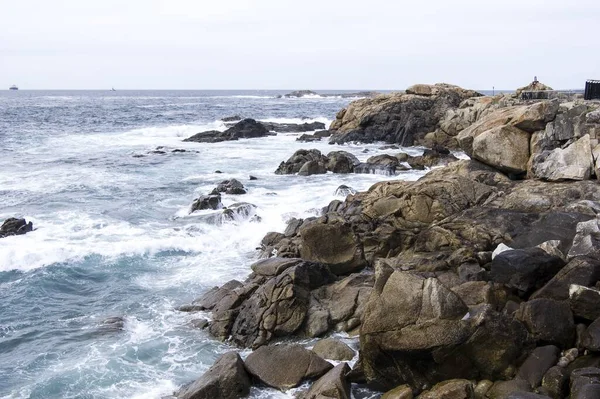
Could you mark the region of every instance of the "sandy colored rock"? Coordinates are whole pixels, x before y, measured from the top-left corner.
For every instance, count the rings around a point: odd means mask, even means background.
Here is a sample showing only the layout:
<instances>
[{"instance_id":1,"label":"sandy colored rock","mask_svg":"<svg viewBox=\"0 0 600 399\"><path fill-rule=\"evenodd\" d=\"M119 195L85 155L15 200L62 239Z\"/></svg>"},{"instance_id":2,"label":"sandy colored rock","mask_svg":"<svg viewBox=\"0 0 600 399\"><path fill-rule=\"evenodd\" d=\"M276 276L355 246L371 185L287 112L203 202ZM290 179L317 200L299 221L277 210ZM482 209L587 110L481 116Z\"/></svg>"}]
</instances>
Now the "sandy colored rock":
<instances>
[{"instance_id":1,"label":"sandy colored rock","mask_svg":"<svg viewBox=\"0 0 600 399\"><path fill-rule=\"evenodd\" d=\"M510 125L506 125L488 130L474 138L472 154L474 158L503 172L508 173L521 173L526 172L529 158L529 141L530 137L529 133Z\"/></svg>"}]
</instances>

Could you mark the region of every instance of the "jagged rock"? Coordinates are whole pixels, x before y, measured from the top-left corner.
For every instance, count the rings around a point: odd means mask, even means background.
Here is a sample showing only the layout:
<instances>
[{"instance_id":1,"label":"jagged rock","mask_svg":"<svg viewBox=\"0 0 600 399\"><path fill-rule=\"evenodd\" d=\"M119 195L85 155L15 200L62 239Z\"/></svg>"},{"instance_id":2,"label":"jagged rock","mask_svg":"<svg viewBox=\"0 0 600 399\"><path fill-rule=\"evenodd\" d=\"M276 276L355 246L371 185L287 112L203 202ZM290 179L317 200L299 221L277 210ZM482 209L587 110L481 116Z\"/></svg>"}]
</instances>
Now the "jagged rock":
<instances>
[{"instance_id":1,"label":"jagged rock","mask_svg":"<svg viewBox=\"0 0 600 399\"><path fill-rule=\"evenodd\" d=\"M326 398L337 399L351 399L350 387L350 383L345 376L351 371L347 363L341 363L328 372L313 384L308 392L300 396L301 399L322 399Z\"/></svg>"},{"instance_id":2,"label":"jagged rock","mask_svg":"<svg viewBox=\"0 0 600 399\"><path fill-rule=\"evenodd\" d=\"M211 195L218 195L222 193L235 195L246 194L247 192L242 183L235 179L231 179L229 180L225 180L218 184L218 185L211 193Z\"/></svg>"},{"instance_id":3,"label":"jagged rock","mask_svg":"<svg viewBox=\"0 0 600 399\"><path fill-rule=\"evenodd\" d=\"M261 382L269 386L282 390L286 390L298 386L303 380L308 379L319 378L334 367L313 352L306 349L299 345L293 344L280 344L282 345L264 346L251 353L246 359L246 368L249 373Z\"/></svg>"},{"instance_id":4,"label":"jagged rock","mask_svg":"<svg viewBox=\"0 0 600 399\"><path fill-rule=\"evenodd\" d=\"M471 381L463 379L456 379L452 380L448 380L437 384L432 388L430 390L419 395L418 399L474 399L474 393L473 384Z\"/></svg>"},{"instance_id":5,"label":"jagged rock","mask_svg":"<svg viewBox=\"0 0 600 399\"><path fill-rule=\"evenodd\" d=\"M571 180L585 180L590 178L594 170L594 166L589 135L586 135L565 148L557 148L551 151L544 151L533 156L531 162L531 172L534 177L550 181Z\"/></svg>"},{"instance_id":6,"label":"jagged rock","mask_svg":"<svg viewBox=\"0 0 600 399\"><path fill-rule=\"evenodd\" d=\"M522 303L515 317L522 322L535 340L540 343L554 344L565 349L571 347L575 337L575 328L573 315L568 303L555 301L555 300L541 298Z\"/></svg>"},{"instance_id":7,"label":"jagged rock","mask_svg":"<svg viewBox=\"0 0 600 399\"><path fill-rule=\"evenodd\" d=\"M190 213L200 210L205 210L209 209L214 210L221 209L223 206L221 202L221 197L219 193L215 195L210 195L206 196L202 195L196 199L194 201L190 209Z\"/></svg>"},{"instance_id":8,"label":"jagged rock","mask_svg":"<svg viewBox=\"0 0 600 399\"><path fill-rule=\"evenodd\" d=\"M188 138L182 141L187 142L212 143L224 141L235 140L242 138L251 138L264 137L270 134L268 130L260 123L253 119L244 119L223 132L217 131L208 131L199 133Z\"/></svg>"},{"instance_id":9,"label":"jagged rock","mask_svg":"<svg viewBox=\"0 0 600 399\"><path fill-rule=\"evenodd\" d=\"M559 357L560 351L558 347L551 345L548 346L538 347L531 353L520 367L516 376L516 378L522 379L528 382L533 389L537 388L541 385L543 377L551 367L555 365Z\"/></svg>"},{"instance_id":10,"label":"jagged rock","mask_svg":"<svg viewBox=\"0 0 600 399\"><path fill-rule=\"evenodd\" d=\"M216 398L225 399L236 399L241 398L249 394L251 383L250 379L245 370L243 361L237 353L233 352L228 352L220 357L207 372L202 375L199 379L189 385L185 386L174 394L179 399L212 399Z\"/></svg>"},{"instance_id":11,"label":"jagged rock","mask_svg":"<svg viewBox=\"0 0 600 399\"><path fill-rule=\"evenodd\" d=\"M526 172L529 159L529 144L530 134L511 125L503 125L483 132L475 137L472 144L472 157L505 173L513 173L517 174Z\"/></svg>"},{"instance_id":12,"label":"jagged rock","mask_svg":"<svg viewBox=\"0 0 600 399\"><path fill-rule=\"evenodd\" d=\"M373 282L373 275L366 273L353 274L333 284L321 287L311 292L308 314L303 328L304 334L310 337L320 336L332 330L339 331L350 331L360 326L366 303L372 290Z\"/></svg>"},{"instance_id":13,"label":"jagged rock","mask_svg":"<svg viewBox=\"0 0 600 399\"><path fill-rule=\"evenodd\" d=\"M469 156L473 156L473 144L475 139L480 135L491 130L499 128L503 126L512 126L528 133L532 133L544 129L546 124L554 119L558 111L558 102L554 101L543 101L530 105L518 106L502 108L488 114L470 126L461 131L456 137L461 148ZM528 150L529 146L529 142L527 142L526 149Z\"/></svg>"},{"instance_id":14,"label":"jagged rock","mask_svg":"<svg viewBox=\"0 0 600 399\"><path fill-rule=\"evenodd\" d=\"M517 89L516 92L516 97L520 97L523 92L526 91L542 91L553 90L551 87L540 82L536 79L526 86Z\"/></svg>"},{"instance_id":15,"label":"jagged rock","mask_svg":"<svg viewBox=\"0 0 600 399\"><path fill-rule=\"evenodd\" d=\"M495 282L504 284L508 287L518 290L521 294L527 294L540 287L551 279L566 264L561 258L550 255L539 248L527 248L529 249L505 251L496 256L492 261L490 277Z\"/></svg>"},{"instance_id":16,"label":"jagged rock","mask_svg":"<svg viewBox=\"0 0 600 399\"><path fill-rule=\"evenodd\" d=\"M330 338L328 339L324 339L317 342L312 349L316 354L325 359L340 361L344 361L353 360L355 353L349 346L344 343L340 341L335 339Z\"/></svg>"},{"instance_id":17,"label":"jagged rock","mask_svg":"<svg viewBox=\"0 0 600 399\"><path fill-rule=\"evenodd\" d=\"M333 151L327 154L328 161L326 169L334 173L352 173L356 165L360 164L360 161L352 154L348 152L344 151Z\"/></svg>"},{"instance_id":18,"label":"jagged rock","mask_svg":"<svg viewBox=\"0 0 600 399\"><path fill-rule=\"evenodd\" d=\"M275 172L275 174L293 174L298 173L305 164L312 161L319 163L324 166L326 165L328 161L327 157L323 156L320 151L315 149L309 150L302 149L297 151L285 162L281 162L281 163Z\"/></svg>"},{"instance_id":19,"label":"jagged rock","mask_svg":"<svg viewBox=\"0 0 600 399\"><path fill-rule=\"evenodd\" d=\"M359 141L363 142L382 141L399 144L403 146L410 146L423 140L425 134L435 130L438 123L448 109L457 107L464 99L481 95L473 91L465 90L456 86L438 84L429 87L430 94L425 95L396 93L379 95L375 97L354 101L345 109L338 113L335 121L331 124L330 129L333 133L330 142L339 144L351 141Z\"/></svg>"},{"instance_id":20,"label":"jagged rock","mask_svg":"<svg viewBox=\"0 0 600 399\"><path fill-rule=\"evenodd\" d=\"M573 259L562 269L543 287L532 295L530 299L543 298L548 298L561 301L569 299L569 290L571 285L575 284L589 287L594 285L600 278L600 259L595 259L591 257L582 256Z\"/></svg>"},{"instance_id":21,"label":"jagged rock","mask_svg":"<svg viewBox=\"0 0 600 399\"><path fill-rule=\"evenodd\" d=\"M568 253L568 258L571 259L578 256L592 255L600 258L599 253L600 255L600 218L596 218L588 221L579 223L577 226L577 232L574 238L572 246Z\"/></svg>"},{"instance_id":22,"label":"jagged rock","mask_svg":"<svg viewBox=\"0 0 600 399\"><path fill-rule=\"evenodd\" d=\"M0 238L15 235L22 235L27 233L33 231L33 226L32 221L28 222L24 219L13 218L9 218L5 220L0 228Z\"/></svg>"},{"instance_id":23,"label":"jagged rock","mask_svg":"<svg viewBox=\"0 0 600 399\"><path fill-rule=\"evenodd\" d=\"M592 321L600 317L600 290L579 285L573 284L569 288L569 302L574 315L577 317Z\"/></svg>"},{"instance_id":24,"label":"jagged rock","mask_svg":"<svg viewBox=\"0 0 600 399\"><path fill-rule=\"evenodd\" d=\"M375 286L364 313L360 339L362 359L367 380L388 389L400 383L407 383L415 390L419 391L447 378L485 376L496 378L504 374L521 354L527 333L523 325L485 307L470 311L459 297L434 278L425 279L416 275L383 267L379 270Z\"/></svg>"},{"instance_id":25,"label":"jagged rock","mask_svg":"<svg viewBox=\"0 0 600 399\"><path fill-rule=\"evenodd\" d=\"M600 318L598 318L589 325L583 334L582 339L582 346L586 349L596 352L600 352Z\"/></svg>"}]
</instances>

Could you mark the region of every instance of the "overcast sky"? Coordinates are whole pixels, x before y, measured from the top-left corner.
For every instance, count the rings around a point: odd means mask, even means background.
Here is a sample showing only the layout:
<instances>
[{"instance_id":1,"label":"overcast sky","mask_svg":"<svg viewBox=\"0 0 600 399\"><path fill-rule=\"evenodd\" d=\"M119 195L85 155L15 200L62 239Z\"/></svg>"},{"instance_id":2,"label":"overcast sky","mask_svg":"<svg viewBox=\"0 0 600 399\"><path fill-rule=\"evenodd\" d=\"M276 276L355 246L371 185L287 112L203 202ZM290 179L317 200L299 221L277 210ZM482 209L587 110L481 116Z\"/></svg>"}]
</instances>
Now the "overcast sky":
<instances>
[{"instance_id":1,"label":"overcast sky","mask_svg":"<svg viewBox=\"0 0 600 399\"><path fill-rule=\"evenodd\" d=\"M413 0L197 0L0 0L0 90L17 83L22 89L184 89L402 89L413 83L448 82L475 89L514 88L529 83L535 74L543 82L557 88L581 88L587 78L600 78L600 0L594 0Z\"/></svg>"}]
</instances>

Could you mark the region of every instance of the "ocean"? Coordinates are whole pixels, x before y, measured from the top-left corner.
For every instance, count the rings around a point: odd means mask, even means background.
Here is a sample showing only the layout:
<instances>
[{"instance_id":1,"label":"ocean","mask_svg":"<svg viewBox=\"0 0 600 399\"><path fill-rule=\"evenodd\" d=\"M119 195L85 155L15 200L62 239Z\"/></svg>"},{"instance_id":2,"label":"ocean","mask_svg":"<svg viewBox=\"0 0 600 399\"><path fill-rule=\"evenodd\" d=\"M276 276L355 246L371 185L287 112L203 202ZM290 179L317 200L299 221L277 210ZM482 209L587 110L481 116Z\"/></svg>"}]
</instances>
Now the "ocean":
<instances>
[{"instance_id":1,"label":"ocean","mask_svg":"<svg viewBox=\"0 0 600 399\"><path fill-rule=\"evenodd\" d=\"M337 97L277 98L282 91L0 91L0 222L9 217L23 217L32 221L36 230L23 236L0 238L0 398L160 398L202 375L219 355L235 348L192 326L190 320L210 315L181 313L174 308L192 301L211 288L235 278L242 280L250 273L249 266L257 260L259 242L268 231L283 231L289 218L314 216L334 198L336 189L341 183L363 191L381 179L418 179L424 172L402 172L398 176L358 175L277 176L272 172L300 148L316 148L325 153L341 149L354 153L362 162L372 155L399 151L382 150L380 144L331 146L326 139L317 143L297 143L298 134L279 134L270 137L209 144L185 143L181 140L201 131L227 128L220 118L237 115L264 121L299 123L317 121L329 124L352 99ZM215 211L188 212L194 199L228 178L237 178L248 188L248 195L223 195L224 206L241 201L256 204L259 218L241 218L218 225L208 223L202 216ZM284 393L269 389L253 388L251 398L292 398L293 392ZM103 324L111 316L125 319L122 331ZM355 340L342 336L356 348ZM418 155L418 147L406 151Z\"/></svg>"}]
</instances>

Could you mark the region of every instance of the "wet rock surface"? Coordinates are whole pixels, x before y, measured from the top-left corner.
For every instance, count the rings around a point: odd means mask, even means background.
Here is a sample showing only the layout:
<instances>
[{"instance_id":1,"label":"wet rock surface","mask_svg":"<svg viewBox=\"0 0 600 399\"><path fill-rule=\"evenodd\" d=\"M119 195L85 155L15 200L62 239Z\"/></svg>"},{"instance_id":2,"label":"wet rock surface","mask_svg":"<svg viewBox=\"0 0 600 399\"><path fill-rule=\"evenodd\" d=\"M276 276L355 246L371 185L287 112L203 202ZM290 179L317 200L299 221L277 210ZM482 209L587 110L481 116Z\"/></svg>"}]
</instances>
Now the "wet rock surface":
<instances>
[{"instance_id":1,"label":"wet rock surface","mask_svg":"<svg viewBox=\"0 0 600 399\"><path fill-rule=\"evenodd\" d=\"M16 235L23 235L29 232L33 231L33 224L30 220L28 223L25 219L17 218L9 218L4 221L0 227L0 238Z\"/></svg>"}]
</instances>

